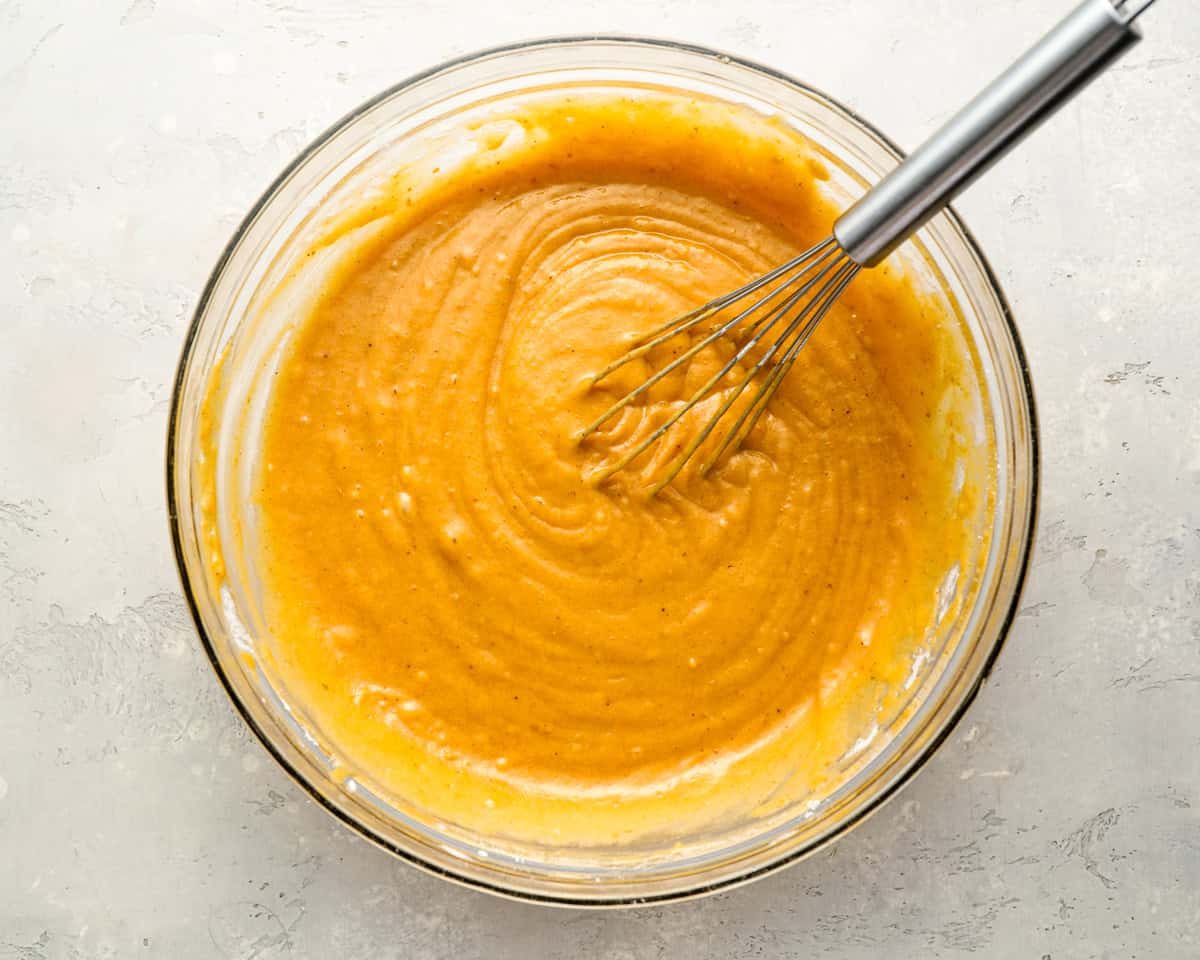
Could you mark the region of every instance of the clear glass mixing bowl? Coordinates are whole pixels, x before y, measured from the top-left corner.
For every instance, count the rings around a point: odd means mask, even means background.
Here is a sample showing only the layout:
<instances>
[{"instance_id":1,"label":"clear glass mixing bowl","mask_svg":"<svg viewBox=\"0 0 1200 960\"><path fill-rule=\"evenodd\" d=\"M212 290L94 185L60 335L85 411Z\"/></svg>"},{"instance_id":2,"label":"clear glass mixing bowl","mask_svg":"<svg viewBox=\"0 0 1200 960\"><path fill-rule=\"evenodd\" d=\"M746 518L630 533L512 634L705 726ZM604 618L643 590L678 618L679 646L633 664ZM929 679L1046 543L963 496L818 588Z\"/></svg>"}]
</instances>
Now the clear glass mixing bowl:
<instances>
[{"instance_id":1,"label":"clear glass mixing bowl","mask_svg":"<svg viewBox=\"0 0 1200 960\"><path fill-rule=\"evenodd\" d=\"M980 380L976 413L994 481L994 494L981 509L977 558L948 577L945 589L963 601L933 629L923 655L915 661L903 706L845 761L843 778L827 794L730 831L616 849L556 850L552 845L518 846L456 828L375 789L367 773L347 766L257 653L266 634L253 558L254 517L247 494L255 460L252 440L269 396L269 373L284 347L296 313L270 296L320 231L331 204L342 201L387 164L389 150L483 102L562 84L597 86L644 84L739 102L783 118L833 157L831 188L846 202L896 164L901 154L884 137L833 99L775 71L696 46L629 38L569 38L535 42L479 53L409 79L359 107L310 145L265 192L231 240L207 282L186 339L173 396L167 451L168 513L182 582L205 650L234 703L271 754L327 810L382 847L431 872L498 894L551 903L616 906L686 898L748 881L811 853L876 811L931 755L973 699L1011 623L1031 549L1039 471L1031 384L1016 329L994 275L959 218L951 211L935 217L903 255L960 317L964 345L976 354ZM214 577L209 560L216 547L224 557L224 576ZM216 377L221 386L206 403Z\"/></svg>"}]
</instances>

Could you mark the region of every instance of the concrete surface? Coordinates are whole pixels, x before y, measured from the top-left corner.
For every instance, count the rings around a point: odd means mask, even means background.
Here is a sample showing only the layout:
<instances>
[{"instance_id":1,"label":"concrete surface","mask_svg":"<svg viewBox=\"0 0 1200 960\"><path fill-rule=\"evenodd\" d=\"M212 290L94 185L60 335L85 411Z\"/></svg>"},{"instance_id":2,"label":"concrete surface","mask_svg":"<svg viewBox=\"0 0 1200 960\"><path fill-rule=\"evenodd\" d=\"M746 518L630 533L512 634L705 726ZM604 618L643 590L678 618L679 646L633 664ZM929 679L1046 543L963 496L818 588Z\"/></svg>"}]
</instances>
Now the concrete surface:
<instances>
[{"instance_id":1,"label":"concrete surface","mask_svg":"<svg viewBox=\"0 0 1200 960\"><path fill-rule=\"evenodd\" d=\"M169 384L189 312L219 250L247 206L302 144L357 102L408 73L474 48L540 34L615 30L679 37L757 57L837 93L907 146L1069 6L1068 0L741 0L460 3L405 0L0 0L0 958L497 958L894 957L1171 958L1200 956L1200 350L1196 266L1200 258L1200 11L1185 0L1165 0L1147 15L1145 44L959 205L1000 271L1024 331L1040 396L1045 454L1040 546L1020 617L992 679L962 725L917 781L870 823L820 856L761 883L699 903L621 914L561 912L503 902L431 879L369 847L312 805L247 734L202 660L177 585L166 532L161 462Z\"/></svg>"}]
</instances>

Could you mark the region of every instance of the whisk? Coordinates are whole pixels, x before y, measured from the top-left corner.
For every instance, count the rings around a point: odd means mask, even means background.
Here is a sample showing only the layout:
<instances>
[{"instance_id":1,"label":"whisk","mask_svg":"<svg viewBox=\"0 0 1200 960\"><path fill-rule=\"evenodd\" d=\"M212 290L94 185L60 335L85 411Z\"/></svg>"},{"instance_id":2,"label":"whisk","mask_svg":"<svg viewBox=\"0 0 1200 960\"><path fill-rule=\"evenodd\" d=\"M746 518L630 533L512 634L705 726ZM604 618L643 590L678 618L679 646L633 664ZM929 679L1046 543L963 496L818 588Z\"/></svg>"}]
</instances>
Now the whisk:
<instances>
[{"instance_id":1,"label":"whisk","mask_svg":"<svg viewBox=\"0 0 1200 960\"><path fill-rule=\"evenodd\" d=\"M800 352L826 314L861 269L874 267L994 163L1142 37L1134 22L1155 0L1086 0L837 220L830 236L760 277L654 329L591 379L594 387L617 370L683 333L700 338L616 402L579 433L581 442L658 383L706 348L725 340L733 343L733 354L659 426L616 462L592 475L601 483L645 452L735 370L734 382L709 420L670 463L651 491L656 493L669 484L726 417L752 383L758 384L699 469L705 475L731 447L736 450L751 432Z\"/></svg>"}]
</instances>

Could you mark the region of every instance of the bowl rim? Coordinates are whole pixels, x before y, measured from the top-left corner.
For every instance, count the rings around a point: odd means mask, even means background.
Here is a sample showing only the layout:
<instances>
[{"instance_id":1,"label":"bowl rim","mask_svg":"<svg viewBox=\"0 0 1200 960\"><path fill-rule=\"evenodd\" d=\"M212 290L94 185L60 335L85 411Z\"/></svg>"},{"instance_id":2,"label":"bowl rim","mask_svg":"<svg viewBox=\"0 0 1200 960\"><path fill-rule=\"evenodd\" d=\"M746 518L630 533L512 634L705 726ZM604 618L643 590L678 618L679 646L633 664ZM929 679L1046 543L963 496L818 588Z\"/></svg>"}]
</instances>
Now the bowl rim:
<instances>
[{"instance_id":1,"label":"bowl rim","mask_svg":"<svg viewBox=\"0 0 1200 960\"><path fill-rule=\"evenodd\" d=\"M995 642L985 656L975 680L937 733L875 797L828 835L743 872L665 892L584 899L506 886L436 864L374 832L351 814L330 802L288 759L254 717L226 674L204 622L187 568L176 484L176 445L181 417L184 384L195 350L202 319L227 266L255 221L293 174L332 139L379 104L423 82L467 65L522 51L605 44L636 46L703 56L759 73L822 101L823 105L863 129L899 161L906 153L875 126L823 90L758 61L704 45L637 34L597 33L556 35L511 42L462 54L410 75L356 105L317 135L285 166L256 199L221 250L191 313L173 380L166 436L165 467L167 513L174 559L182 591L206 657L235 710L280 768L317 804L360 837L430 875L514 901L580 909L644 906L694 899L744 885L778 871L827 847L870 817L913 780L947 740L973 702L991 672L1015 621L1033 557L1040 504L1041 456L1037 407L1027 354L1005 293L982 248L952 204L943 211L963 238L996 301L1014 357L1028 419L1029 491L1028 524L1014 576L1012 596L998 626Z\"/></svg>"}]
</instances>

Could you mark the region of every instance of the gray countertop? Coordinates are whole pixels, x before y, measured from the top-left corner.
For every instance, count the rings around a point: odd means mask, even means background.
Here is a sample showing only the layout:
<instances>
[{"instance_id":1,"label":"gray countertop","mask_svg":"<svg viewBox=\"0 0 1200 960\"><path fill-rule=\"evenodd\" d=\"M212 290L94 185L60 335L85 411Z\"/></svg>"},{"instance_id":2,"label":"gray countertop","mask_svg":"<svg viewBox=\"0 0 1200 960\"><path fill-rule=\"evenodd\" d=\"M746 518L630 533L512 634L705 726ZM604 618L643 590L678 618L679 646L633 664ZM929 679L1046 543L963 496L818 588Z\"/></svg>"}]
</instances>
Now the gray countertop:
<instances>
[{"instance_id":1,"label":"gray countertop","mask_svg":"<svg viewBox=\"0 0 1200 960\"><path fill-rule=\"evenodd\" d=\"M456 3L415 0L0 0L0 959L332 957L459 958L934 957L1167 958L1200 956L1200 326L1196 276L1200 253L1200 13L1190 0L1164 0L1146 16L1147 42L958 204L1000 273L1025 337L1040 402L1045 473L1038 549L1020 615L989 683L950 740L909 787L864 826L817 856L767 880L701 902L623 913L561 911L503 902L418 873L350 835L288 780L235 716L201 654L178 588L167 535L161 465L170 379L190 312L209 269L240 217L283 164L332 120L382 87L453 54L534 35L616 31L678 37L757 58L834 92L908 147L1069 6L1068 0L742 0Z\"/></svg>"}]
</instances>

